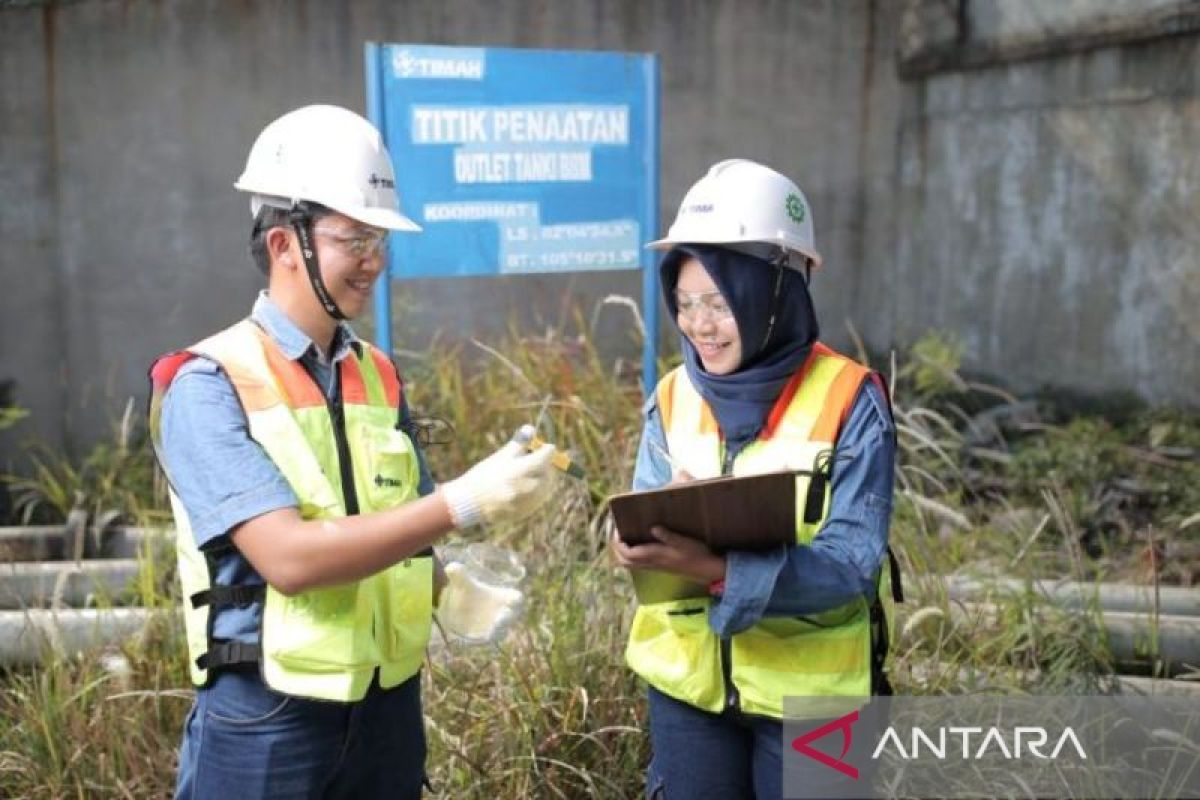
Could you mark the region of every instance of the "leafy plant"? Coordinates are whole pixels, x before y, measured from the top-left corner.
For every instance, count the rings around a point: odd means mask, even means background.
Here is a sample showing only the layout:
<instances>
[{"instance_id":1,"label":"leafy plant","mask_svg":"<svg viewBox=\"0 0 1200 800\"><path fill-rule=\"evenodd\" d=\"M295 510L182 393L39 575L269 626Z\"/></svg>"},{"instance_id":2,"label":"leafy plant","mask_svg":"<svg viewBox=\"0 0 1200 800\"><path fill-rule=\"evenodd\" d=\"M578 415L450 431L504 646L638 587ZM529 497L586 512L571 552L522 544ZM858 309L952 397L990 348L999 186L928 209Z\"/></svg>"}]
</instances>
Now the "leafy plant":
<instances>
[{"instance_id":1,"label":"leafy plant","mask_svg":"<svg viewBox=\"0 0 1200 800\"><path fill-rule=\"evenodd\" d=\"M121 518L128 522L163 523L170 517L165 507L165 487L157 469L144 426L134 414L134 401L130 399L120 420L114 424L111 438L96 443L79 463L44 444L35 443L26 450L32 469L30 476L9 476L8 481L14 496L14 510L25 523L32 521L53 522L63 521L73 509L83 509L92 520Z\"/></svg>"}]
</instances>

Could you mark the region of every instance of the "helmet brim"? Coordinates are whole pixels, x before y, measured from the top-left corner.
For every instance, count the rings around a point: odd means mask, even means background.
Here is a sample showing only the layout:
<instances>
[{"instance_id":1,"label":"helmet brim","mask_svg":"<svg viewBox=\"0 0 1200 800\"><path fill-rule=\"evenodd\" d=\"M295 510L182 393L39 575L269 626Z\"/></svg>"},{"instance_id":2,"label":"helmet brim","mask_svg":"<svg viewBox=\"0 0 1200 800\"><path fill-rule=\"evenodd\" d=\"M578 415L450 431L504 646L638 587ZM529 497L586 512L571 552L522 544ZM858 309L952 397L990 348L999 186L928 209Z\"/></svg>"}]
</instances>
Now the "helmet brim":
<instances>
[{"instance_id":1,"label":"helmet brim","mask_svg":"<svg viewBox=\"0 0 1200 800\"><path fill-rule=\"evenodd\" d=\"M682 241L666 237L646 244L644 248L659 251L668 251L674 248L691 244L700 244L718 246L727 246L760 242L764 240L759 239L737 240L705 241L694 240ZM822 266L823 260L818 252L791 244L787 249L800 253L809 259L814 270ZM784 247L780 242L768 242L777 246Z\"/></svg>"},{"instance_id":2,"label":"helmet brim","mask_svg":"<svg viewBox=\"0 0 1200 800\"><path fill-rule=\"evenodd\" d=\"M351 212L340 209L335 209L358 221L374 227L403 232L421 232L422 228L409 218L395 211L381 208L361 209Z\"/></svg>"}]
</instances>

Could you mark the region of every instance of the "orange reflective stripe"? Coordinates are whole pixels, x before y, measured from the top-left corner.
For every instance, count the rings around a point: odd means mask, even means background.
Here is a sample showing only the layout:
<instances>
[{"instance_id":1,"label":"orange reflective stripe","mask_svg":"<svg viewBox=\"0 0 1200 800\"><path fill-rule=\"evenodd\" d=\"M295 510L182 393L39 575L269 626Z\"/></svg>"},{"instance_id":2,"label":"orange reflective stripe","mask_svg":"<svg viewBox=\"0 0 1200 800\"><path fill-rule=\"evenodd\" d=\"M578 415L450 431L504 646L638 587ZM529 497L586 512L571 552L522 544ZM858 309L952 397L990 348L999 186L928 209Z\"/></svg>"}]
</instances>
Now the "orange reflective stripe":
<instances>
[{"instance_id":1,"label":"orange reflective stripe","mask_svg":"<svg viewBox=\"0 0 1200 800\"><path fill-rule=\"evenodd\" d=\"M669 429L673 410L674 386L679 373L678 369L670 372L661 380L657 388L657 402L661 420L664 430Z\"/></svg>"},{"instance_id":2,"label":"orange reflective stripe","mask_svg":"<svg viewBox=\"0 0 1200 800\"><path fill-rule=\"evenodd\" d=\"M238 398L247 413L266 410L287 401L280 393L280 386L264 381L263 377L239 365L221 364L234 387Z\"/></svg>"},{"instance_id":3,"label":"orange reflective stripe","mask_svg":"<svg viewBox=\"0 0 1200 800\"><path fill-rule=\"evenodd\" d=\"M340 374L342 399L345 404L368 405L367 391L358 361L351 354L341 360L341 367Z\"/></svg>"},{"instance_id":4,"label":"orange reflective stripe","mask_svg":"<svg viewBox=\"0 0 1200 800\"><path fill-rule=\"evenodd\" d=\"M385 389L388 404L393 407L399 408L402 391L402 386L395 367L387 356L377 349L368 345L367 349L375 365L377 371Z\"/></svg>"},{"instance_id":5,"label":"orange reflective stripe","mask_svg":"<svg viewBox=\"0 0 1200 800\"><path fill-rule=\"evenodd\" d=\"M325 406L325 399L316 381L311 377L300 363L286 357L266 333L256 328L263 343L263 351L269 368L278 383L278 390L282 392L287 403L293 409ZM247 382L238 383L235 377L235 385L239 385L239 393L247 407L246 411L261 410L269 405L251 409L249 400L260 393L254 389L265 389L265 387L256 387Z\"/></svg>"},{"instance_id":6,"label":"orange reflective stripe","mask_svg":"<svg viewBox=\"0 0 1200 800\"><path fill-rule=\"evenodd\" d=\"M810 439L819 441L834 442L852 407L856 396L863 381L870 372L867 368L849 359L844 358L844 364L827 392L821 412L810 434Z\"/></svg>"},{"instance_id":7,"label":"orange reflective stripe","mask_svg":"<svg viewBox=\"0 0 1200 800\"><path fill-rule=\"evenodd\" d=\"M823 343L818 341L813 344L812 350L812 354L823 356L827 356L844 357L834 351Z\"/></svg>"}]
</instances>

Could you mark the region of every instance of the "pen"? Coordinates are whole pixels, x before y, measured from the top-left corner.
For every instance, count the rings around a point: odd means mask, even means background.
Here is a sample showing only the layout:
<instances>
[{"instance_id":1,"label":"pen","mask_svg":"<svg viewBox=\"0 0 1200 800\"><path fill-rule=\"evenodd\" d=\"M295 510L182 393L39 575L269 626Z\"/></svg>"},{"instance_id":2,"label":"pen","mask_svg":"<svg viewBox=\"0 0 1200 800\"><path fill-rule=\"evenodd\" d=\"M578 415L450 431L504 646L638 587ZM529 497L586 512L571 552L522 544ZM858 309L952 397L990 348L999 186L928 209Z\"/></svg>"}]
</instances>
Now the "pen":
<instances>
[{"instance_id":1,"label":"pen","mask_svg":"<svg viewBox=\"0 0 1200 800\"><path fill-rule=\"evenodd\" d=\"M680 465L675 460L662 446L652 439L648 438L647 440L651 447L666 460L674 473L681 473L688 474L686 470Z\"/></svg>"}]
</instances>

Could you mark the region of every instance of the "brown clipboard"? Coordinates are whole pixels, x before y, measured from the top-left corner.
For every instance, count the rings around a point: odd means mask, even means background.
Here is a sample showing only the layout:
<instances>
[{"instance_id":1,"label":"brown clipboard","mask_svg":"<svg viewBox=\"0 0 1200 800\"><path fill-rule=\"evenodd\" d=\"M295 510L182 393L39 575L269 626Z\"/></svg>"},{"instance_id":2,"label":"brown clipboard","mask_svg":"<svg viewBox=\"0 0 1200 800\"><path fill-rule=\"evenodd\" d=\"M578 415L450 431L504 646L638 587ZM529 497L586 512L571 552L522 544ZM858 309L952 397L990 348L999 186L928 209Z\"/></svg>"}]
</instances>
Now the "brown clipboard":
<instances>
[{"instance_id":1,"label":"brown clipboard","mask_svg":"<svg viewBox=\"0 0 1200 800\"><path fill-rule=\"evenodd\" d=\"M657 524L702 541L717 553L732 549L764 549L794 542L796 506L796 472L785 471L742 477L725 477L685 482L647 491L623 493L610 497L609 504L618 535L627 544L635 545L655 541L648 531ZM638 603L649 604L707 596L708 587L672 573L648 569L632 569L631 574Z\"/></svg>"},{"instance_id":2,"label":"brown clipboard","mask_svg":"<svg viewBox=\"0 0 1200 800\"><path fill-rule=\"evenodd\" d=\"M704 542L717 553L732 549L765 549L794 542L796 511L796 471L781 471L741 477L724 477L679 483L652 490L613 495L609 502L618 534L625 544L636 545L655 541L649 532L652 526L658 525Z\"/></svg>"}]
</instances>

